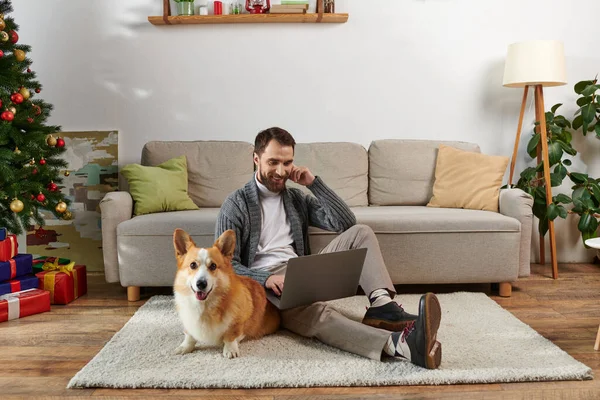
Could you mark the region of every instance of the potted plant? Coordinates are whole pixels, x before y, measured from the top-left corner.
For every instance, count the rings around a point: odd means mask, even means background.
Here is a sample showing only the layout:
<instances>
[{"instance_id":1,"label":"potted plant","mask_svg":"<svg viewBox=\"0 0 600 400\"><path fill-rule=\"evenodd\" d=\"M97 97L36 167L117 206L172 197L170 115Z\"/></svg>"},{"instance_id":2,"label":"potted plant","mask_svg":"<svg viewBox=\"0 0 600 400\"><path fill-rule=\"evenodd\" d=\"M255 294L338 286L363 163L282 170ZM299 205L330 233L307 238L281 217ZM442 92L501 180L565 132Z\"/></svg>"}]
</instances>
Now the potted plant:
<instances>
[{"instance_id":1,"label":"potted plant","mask_svg":"<svg viewBox=\"0 0 600 400\"><path fill-rule=\"evenodd\" d=\"M576 214L580 216L578 227L585 245L585 240L598 236L600 212L600 179L591 177L587 174L569 171L567 167L572 165L571 160L565 157L574 156L578 153L571 145L572 137L572 132L580 129L584 136L589 132L595 131L596 135L600 140L600 94L595 94L600 88L597 79L578 82L573 89L580 96L577 100L578 109L572 123L563 116L555 114L562 104L555 104L550 111L545 113L547 129L549 161L551 169L550 178L552 187L561 185L567 176L573 183L571 197L561 194L554 196L551 204L546 205L545 188L546 183L543 176L537 173L543 171L543 165L541 161L536 167L530 167L521 172L519 181L515 185L530 194L534 199L533 213L539 220L539 233L543 237L548 230L548 221L558 217L566 218L568 214ZM532 158L536 157L537 149L541 135L534 131L533 135L528 144L527 149L528 153ZM570 204L574 205L569 211L564 207ZM536 122L536 129L540 123Z\"/></svg>"},{"instance_id":2,"label":"potted plant","mask_svg":"<svg viewBox=\"0 0 600 400\"><path fill-rule=\"evenodd\" d=\"M194 0L174 0L177 4L177 9L178 15L194 15Z\"/></svg>"}]
</instances>

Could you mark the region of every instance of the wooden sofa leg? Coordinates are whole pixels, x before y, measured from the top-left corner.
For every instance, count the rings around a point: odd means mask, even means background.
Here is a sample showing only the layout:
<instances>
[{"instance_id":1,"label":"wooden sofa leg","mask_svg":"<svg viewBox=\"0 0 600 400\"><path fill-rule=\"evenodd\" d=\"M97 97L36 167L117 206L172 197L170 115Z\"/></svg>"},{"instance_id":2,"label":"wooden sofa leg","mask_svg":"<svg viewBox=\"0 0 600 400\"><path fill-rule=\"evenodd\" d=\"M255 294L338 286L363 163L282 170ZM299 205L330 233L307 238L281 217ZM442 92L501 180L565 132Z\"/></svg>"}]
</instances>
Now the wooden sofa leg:
<instances>
[{"instance_id":1,"label":"wooden sofa leg","mask_svg":"<svg viewBox=\"0 0 600 400\"><path fill-rule=\"evenodd\" d=\"M510 282L500 282L499 285L499 295L502 297L510 297L512 293L512 286Z\"/></svg>"},{"instance_id":2,"label":"wooden sofa leg","mask_svg":"<svg viewBox=\"0 0 600 400\"><path fill-rule=\"evenodd\" d=\"M128 286L127 289L127 293L128 301L136 301L140 300L140 287L132 286Z\"/></svg>"}]
</instances>

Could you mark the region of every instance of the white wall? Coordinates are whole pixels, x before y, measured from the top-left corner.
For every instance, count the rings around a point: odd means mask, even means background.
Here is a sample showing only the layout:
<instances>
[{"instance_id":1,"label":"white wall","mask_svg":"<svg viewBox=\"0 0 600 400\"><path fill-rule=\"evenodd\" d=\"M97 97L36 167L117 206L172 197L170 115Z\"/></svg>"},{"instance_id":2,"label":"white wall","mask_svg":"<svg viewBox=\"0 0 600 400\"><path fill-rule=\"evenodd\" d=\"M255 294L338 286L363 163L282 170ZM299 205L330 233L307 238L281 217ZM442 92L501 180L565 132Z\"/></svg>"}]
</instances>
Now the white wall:
<instances>
[{"instance_id":1,"label":"white wall","mask_svg":"<svg viewBox=\"0 0 600 400\"><path fill-rule=\"evenodd\" d=\"M154 26L147 22L147 15L161 15L161 0L37 0L13 1L21 42L32 45L33 68L44 86L43 97L56 107L49 123L62 125L63 130L119 130L119 164L138 162L142 146L147 140L183 139L219 139L252 141L259 129L275 125L287 128L299 142L322 141L354 141L368 147L371 140L383 138L415 138L477 141L485 153L511 156L522 91L502 87L503 64L508 43L532 39L561 39L565 44L569 86L545 89L546 107L562 101L565 115L571 117L575 109L573 83L594 77L600 70L600 57L597 50L598 26L590 16L600 14L600 3L596 0L497 0L493 1L457 0L336 0L336 10L351 14L347 24L290 24ZM560 261L590 261L594 251L585 251L578 237L575 218L557 223ZM578 170L600 176L600 144L590 137L576 140L580 150L589 146L581 162L574 163ZM517 172L526 166L525 150L530 123L524 132ZM533 120L533 110L529 108L528 123Z\"/></svg>"}]
</instances>

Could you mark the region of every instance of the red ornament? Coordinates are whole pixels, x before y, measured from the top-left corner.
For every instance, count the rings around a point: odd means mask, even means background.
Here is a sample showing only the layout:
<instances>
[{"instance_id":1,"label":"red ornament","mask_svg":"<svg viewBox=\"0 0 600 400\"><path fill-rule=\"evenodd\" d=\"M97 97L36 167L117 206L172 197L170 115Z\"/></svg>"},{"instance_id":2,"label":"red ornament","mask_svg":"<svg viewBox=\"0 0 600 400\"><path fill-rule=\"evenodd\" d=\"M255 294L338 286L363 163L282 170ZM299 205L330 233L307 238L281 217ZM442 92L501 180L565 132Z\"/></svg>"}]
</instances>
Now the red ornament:
<instances>
[{"instance_id":1,"label":"red ornament","mask_svg":"<svg viewBox=\"0 0 600 400\"><path fill-rule=\"evenodd\" d=\"M42 158L43 159L40 159L39 163L40 165L44 165L46 164L46 160Z\"/></svg>"},{"instance_id":2,"label":"red ornament","mask_svg":"<svg viewBox=\"0 0 600 400\"><path fill-rule=\"evenodd\" d=\"M4 53L1 49L0 52L0 58L4 56Z\"/></svg>"},{"instance_id":3,"label":"red ornament","mask_svg":"<svg viewBox=\"0 0 600 400\"><path fill-rule=\"evenodd\" d=\"M34 200L35 199L35 195L33 194L31 194L31 200Z\"/></svg>"},{"instance_id":4,"label":"red ornament","mask_svg":"<svg viewBox=\"0 0 600 400\"><path fill-rule=\"evenodd\" d=\"M38 173L38 171L35 167L32 171L32 175L34 175Z\"/></svg>"},{"instance_id":5,"label":"red ornament","mask_svg":"<svg viewBox=\"0 0 600 400\"><path fill-rule=\"evenodd\" d=\"M246 10L250 12L252 14L265 14L270 8L270 0L246 0L245 5Z\"/></svg>"},{"instance_id":6,"label":"red ornament","mask_svg":"<svg viewBox=\"0 0 600 400\"><path fill-rule=\"evenodd\" d=\"M0 107L2 107L2 102L0 98Z\"/></svg>"},{"instance_id":7,"label":"red ornament","mask_svg":"<svg viewBox=\"0 0 600 400\"><path fill-rule=\"evenodd\" d=\"M30 123L33 123L34 121L34 119L30 117L26 120Z\"/></svg>"},{"instance_id":8,"label":"red ornament","mask_svg":"<svg viewBox=\"0 0 600 400\"><path fill-rule=\"evenodd\" d=\"M60 138L57 139L56 147L57 147L61 148L65 146L65 142L64 139Z\"/></svg>"},{"instance_id":9,"label":"red ornament","mask_svg":"<svg viewBox=\"0 0 600 400\"><path fill-rule=\"evenodd\" d=\"M35 91L36 93L40 93L41 92L41 88L36 88Z\"/></svg>"},{"instance_id":10,"label":"red ornament","mask_svg":"<svg viewBox=\"0 0 600 400\"><path fill-rule=\"evenodd\" d=\"M48 184L47 188L51 191L53 192L57 190L58 187L56 183L52 182Z\"/></svg>"},{"instance_id":11,"label":"red ornament","mask_svg":"<svg viewBox=\"0 0 600 400\"><path fill-rule=\"evenodd\" d=\"M10 111L5 111L0 114L0 117L2 120L10 122L11 121L14 119L14 114Z\"/></svg>"},{"instance_id":12,"label":"red ornament","mask_svg":"<svg viewBox=\"0 0 600 400\"><path fill-rule=\"evenodd\" d=\"M41 108L37 105L33 105L33 107L35 111L35 115L37 116L41 114Z\"/></svg>"},{"instance_id":13,"label":"red ornament","mask_svg":"<svg viewBox=\"0 0 600 400\"><path fill-rule=\"evenodd\" d=\"M24 100L23 96L19 93L13 93L10 98L11 98L11 101L16 104L21 104Z\"/></svg>"},{"instance_id":14,"label":"red ornament","mask_svg":"<svg viewBox=\"0 0 600 400\"><path fill-rule=\"evenodd\" d=\"M44 202L45 200L46 199L44 194L43 193L39 193L36 198L40 202Z\"/></svg>"},{"instance_id":15,"label":"red ornament","mask_svg":"<svg viewBox=\"0 0 600 400\"><path fill-rule=\"evenodd\" d=\"M28 68L27 71L27 73L31 73L32 72L30 68Z\"/></svg>"},{"instance_id":16,"label":"red ornament","mask_svg":"<svg viewBox=\"0 0 600 400\"><path fill-rule=\"evenodd\" d=\"M12 30L11 30L9 34L10 36L10 41L14 44L18 42L19 37L16 31Z\"/></svg>"}]
</instances>

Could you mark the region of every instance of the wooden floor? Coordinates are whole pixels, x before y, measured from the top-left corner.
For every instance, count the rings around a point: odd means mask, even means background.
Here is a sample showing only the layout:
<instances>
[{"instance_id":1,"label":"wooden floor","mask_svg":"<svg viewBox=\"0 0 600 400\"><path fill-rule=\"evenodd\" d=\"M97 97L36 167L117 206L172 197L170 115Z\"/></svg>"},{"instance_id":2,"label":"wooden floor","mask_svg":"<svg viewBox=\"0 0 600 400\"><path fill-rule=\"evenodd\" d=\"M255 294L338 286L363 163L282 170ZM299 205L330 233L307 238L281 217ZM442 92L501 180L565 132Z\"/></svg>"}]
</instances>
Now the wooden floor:
<instances>
[{"instance_id":1,"label":"wooden floor","mask_svg":"<svg viewBox=\"0 0 600 400\"><path fill-rule=\"evenodd\" d=\"M126 398L136 396L148 399L171 396L188 398L245 399L279 399L283 400L383 398L412 399L454 398L467 399L585 399L600 398L600 353L592 350L600 318L600 266L595 264L564 264L559 266L559 280L551 280L549 266L532 265L533 276L515 283L512 298L500 298L490 290L490 285L423 286L397 287L401 291L415 293L431 290L440 293L460 290L485 292L514 315L577 359L591 367L599 378L589 381L578 381L473 385L336 388L266 389L246 390L135 390L87 389L67 390L66 386L71 377L87 363L151 295L169 293L169 288L150 290L142 293L142 300L135 303L127 303L125 290L118 285L105 283L102 275L89 274L89 294L66 306L53 306L50 312L0 324L0 399L23 398L66 397Z\"/></svg>"}]
</instances>

